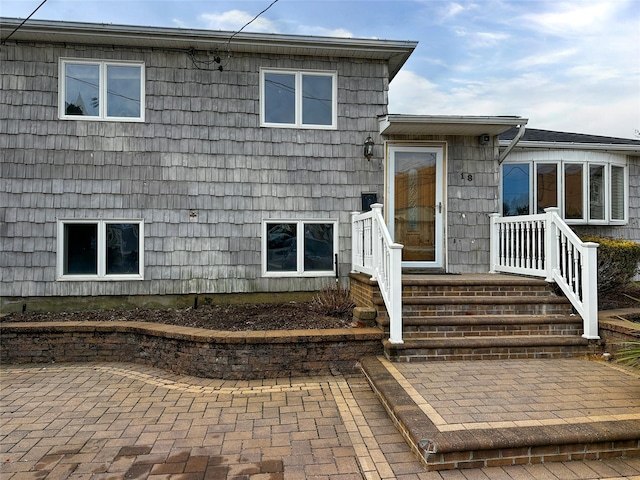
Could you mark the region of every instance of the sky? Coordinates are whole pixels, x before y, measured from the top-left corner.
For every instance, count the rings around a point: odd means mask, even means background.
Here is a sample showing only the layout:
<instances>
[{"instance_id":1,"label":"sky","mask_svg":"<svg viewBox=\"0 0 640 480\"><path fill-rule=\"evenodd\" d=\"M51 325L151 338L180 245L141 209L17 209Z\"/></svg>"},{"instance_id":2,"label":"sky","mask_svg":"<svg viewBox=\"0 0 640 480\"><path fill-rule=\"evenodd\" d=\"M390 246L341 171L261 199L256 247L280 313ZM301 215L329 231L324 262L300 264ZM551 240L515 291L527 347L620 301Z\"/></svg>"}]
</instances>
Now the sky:
<instances>
[{"instance_id":1,"label":"sky","mask_svg":"<svg viewBox=\"0 0 640 480\"><path fill-rule=\"evenodd\" d=\"M31 18L38 19L219 30L236 32L266 9L242 31L249 32L419 41L418 47L389 86L389 114L440 115L520 116L529 119L527 127L626 138L640 138L640 0L412 0L275 0L243 0L228 1L180 0L47 0ZM42 0L0 0L0 16L25 18L41 4Z\"/></svg>"}]
</instances>

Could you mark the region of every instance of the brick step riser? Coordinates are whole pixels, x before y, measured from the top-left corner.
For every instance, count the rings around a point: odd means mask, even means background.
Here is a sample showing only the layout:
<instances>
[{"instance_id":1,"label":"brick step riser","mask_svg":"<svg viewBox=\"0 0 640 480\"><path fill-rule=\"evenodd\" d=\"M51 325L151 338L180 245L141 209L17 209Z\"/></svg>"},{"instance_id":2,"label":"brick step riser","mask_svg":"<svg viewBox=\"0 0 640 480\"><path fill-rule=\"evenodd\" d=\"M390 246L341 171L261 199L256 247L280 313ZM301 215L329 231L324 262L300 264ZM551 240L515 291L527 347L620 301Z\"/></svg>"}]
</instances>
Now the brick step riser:
<instances>
[{"instance_id":1,"label":"brick step riser","mask_svg":"<svg viewBox=\"0 0 640 480\"><path fill-rule=\"evenodd\" d=\"M584 329L569 325L564 326L558 325L538 325L534 326L511 326L507 327L497 326L468 326L467 328L459 327L437 327L425 328L403 327L403 337L408 338L449 338L483 336L501 336L524 335L534 335L538 336L547 335L582 335Z\"/></svg>"},{"instance_id":2,"label":"brick step riser","mask_svg":"<svg viewBox=\"0 0 640 480\"><path fill-rule=\"evenodd\" d=\"M640 453L640 440L622 440L615 441L553 445L520 446L520 447L483 450L458 451L443 453L429 453L421 451L424 464L428 471L493 467L558 462L595 460L605 460L614 458L637 457Z\"/></svg>"},{"instance_id":3,"label":"brick step riser","mask_svg":"<svg viewBox=\"0 0 640 480\"><path fill-rule=\"evenodd\" d=\"M441 294L464 295L488 294L509 295L520 295L524 294L541 295L554 295L553 291L548 285L532 286L519 286L521 285L505 286L479 285L465 286L436 285L403 285L403 295L414 295L417 293L434 294L443 295Z\"/></svg>"},{"instance_id":4,"label":"brick step riser","mask_svg":"<svg viewBox=\"0 0 640 480\"><path fill-rule=\"evenodd\" d=\"M592 353L589 348L581 346L569 346L547 347L543 348L537 347L499 347L470 349L466 348L436 349L412 349L404 350L402 354L396 356L393 352L385 351L385 355L391 362L414 362L480 360L501 360L524 359L544 359L573 358L586 356Z\"/></svg>"},{"instance_id":5,"label":"brick step riser","mask_svg":"<svg viewBox=\"0 0 640 480\"><path fill-rule=\"evenodd\" d=\"M524 296L547 297L551 297L558 296L553 293L548 291L512 291L506 292L502 291L480 290L468 292L452 292L432 291L418 290L410 292L403 288L402 297L404 298L419 297L474 297L479 296L502 297L515 297Z\"/></svg>"},{"instance_id":6,"label":"brick step riser","mask_svg":"<svg viewBox=\"0 0 640 480\"><path fill-rule=\"evenodd\" d=\"M567 315L572 313L572 309L571 305L565 304L537 304L481 305L464 304L458 305L405 305L403 309L403 317L454 316L483 315ZM377 307L378 318L388 319L388 315L384 307Z\"/></svg>"}]
</instances>

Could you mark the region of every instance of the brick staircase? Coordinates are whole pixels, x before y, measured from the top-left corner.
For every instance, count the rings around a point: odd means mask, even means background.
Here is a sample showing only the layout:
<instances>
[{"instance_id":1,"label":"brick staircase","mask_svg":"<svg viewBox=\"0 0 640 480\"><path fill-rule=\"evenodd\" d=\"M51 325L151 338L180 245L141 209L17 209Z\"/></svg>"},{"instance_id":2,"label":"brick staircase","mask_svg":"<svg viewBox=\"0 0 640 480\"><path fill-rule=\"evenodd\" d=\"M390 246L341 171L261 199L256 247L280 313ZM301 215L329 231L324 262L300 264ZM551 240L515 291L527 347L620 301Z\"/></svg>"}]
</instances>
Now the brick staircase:
<instances>
[{"instance_id":1,"label":"brick staircase","mask_svg":"<svg viewBox=\"0 0 640 480\"><path fill-rule=\"evenodd\" d=\"M478 274L474 275L403 275L403 344L394 344L384 341L384 351L387 358L397 362L413 362L455 360L473 360L576 357L595 353L595 345L582 337L582 318L572 314L572 307L566 298L555 294L552 287L544 280L510 275ZM371 302L377 313L376 323L388 333L389 319L381 296L372 288Z\"/></svg>"}]
</instances>

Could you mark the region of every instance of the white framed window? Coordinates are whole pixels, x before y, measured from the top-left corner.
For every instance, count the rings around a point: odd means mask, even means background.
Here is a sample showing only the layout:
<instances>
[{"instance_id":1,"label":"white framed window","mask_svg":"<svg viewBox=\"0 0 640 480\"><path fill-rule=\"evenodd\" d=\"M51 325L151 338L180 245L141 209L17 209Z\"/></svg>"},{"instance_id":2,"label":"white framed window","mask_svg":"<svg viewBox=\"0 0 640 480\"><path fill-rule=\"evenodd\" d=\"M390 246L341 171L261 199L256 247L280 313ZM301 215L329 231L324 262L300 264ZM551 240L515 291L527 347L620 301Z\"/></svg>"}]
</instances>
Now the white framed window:
<instances>
[{"instance_id":1,"label":"white framed window","mask_svg":"<svg viewBox=\"0 0 640 480\"><path fill-rule=\"evenodd\" d=\"M90 120L108 120L134 122L144 122L145 88L145 72L144 63L140 62L65 59L61 59L59 67L59 117L63 119Z\"/></svg>"},{"instance_id":2,"label":"white framed window","mask_svg":"<svg viewBox=\"0 0 640 480\"><path fill-rule=\"evenodd\" d=\"M144 222L139 219L134 220L128 219L100 220L59 219L57 223L57 280L143 280L144 252Z\"/></svg>"},{"instance_id":3,"label":"white framed window","mask_svg":"<svg viewBox=\"0 0 640 480\"><path fill-rule=\"evenodd\" d=\"M335 220L270 220L263 220L262 229L262 253L263 275L268 276L330 276L335 275L335 256L338 247L337 229L339 223Z\"/></svg>"},{"instance_id":4,"label":"white framed window","mask_svg":"<svg viewBox=\"0 0 640 480\"><path fill-rule=\"evenodd\" d=\"M502 212L504 216L523 215L541 213L548 207L558 207L561 215L568 224L624 224L628 222L628 177L626 161L613 155L609 156L603 155L600 159L592 161L578 161L573 159L552 161L544 160L509 161L502 164L501 173Z\"/></svg>"},{"instance_id":5,"label":"white framed window","mask_svg":"<svg viewBox=\"0 0 640 480\"><path fill-rule=\"evenodd\" d=\"M260 73L261 126L325 129L337 129L337 73L328 71L310 71L261 69Z\"/></svg>"}]
</instances>

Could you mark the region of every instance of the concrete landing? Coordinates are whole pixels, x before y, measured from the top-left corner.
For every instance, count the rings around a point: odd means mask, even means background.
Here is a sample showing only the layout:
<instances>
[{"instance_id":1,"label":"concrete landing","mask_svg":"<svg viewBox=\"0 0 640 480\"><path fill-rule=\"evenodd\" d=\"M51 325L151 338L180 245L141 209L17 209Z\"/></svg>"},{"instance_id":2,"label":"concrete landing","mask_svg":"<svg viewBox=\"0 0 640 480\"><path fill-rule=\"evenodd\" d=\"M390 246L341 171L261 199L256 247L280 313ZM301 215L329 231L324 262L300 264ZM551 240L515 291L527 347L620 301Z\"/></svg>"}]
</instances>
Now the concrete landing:
<instances>
[{"instance_id":1,"label":"concrete landing","mask_svg":"<svg viewBox=\"0 0 640 480\"><path fill-rule=\"evenodd\" d=\"M409 445L429 470L488 467L640 456L640 372L613 364L581 359L562 359L490 361L470 361L426 363L392 363L381 357L368 357L362 361L362 368L371 385Z\"/></svg>"}]
</instances>

